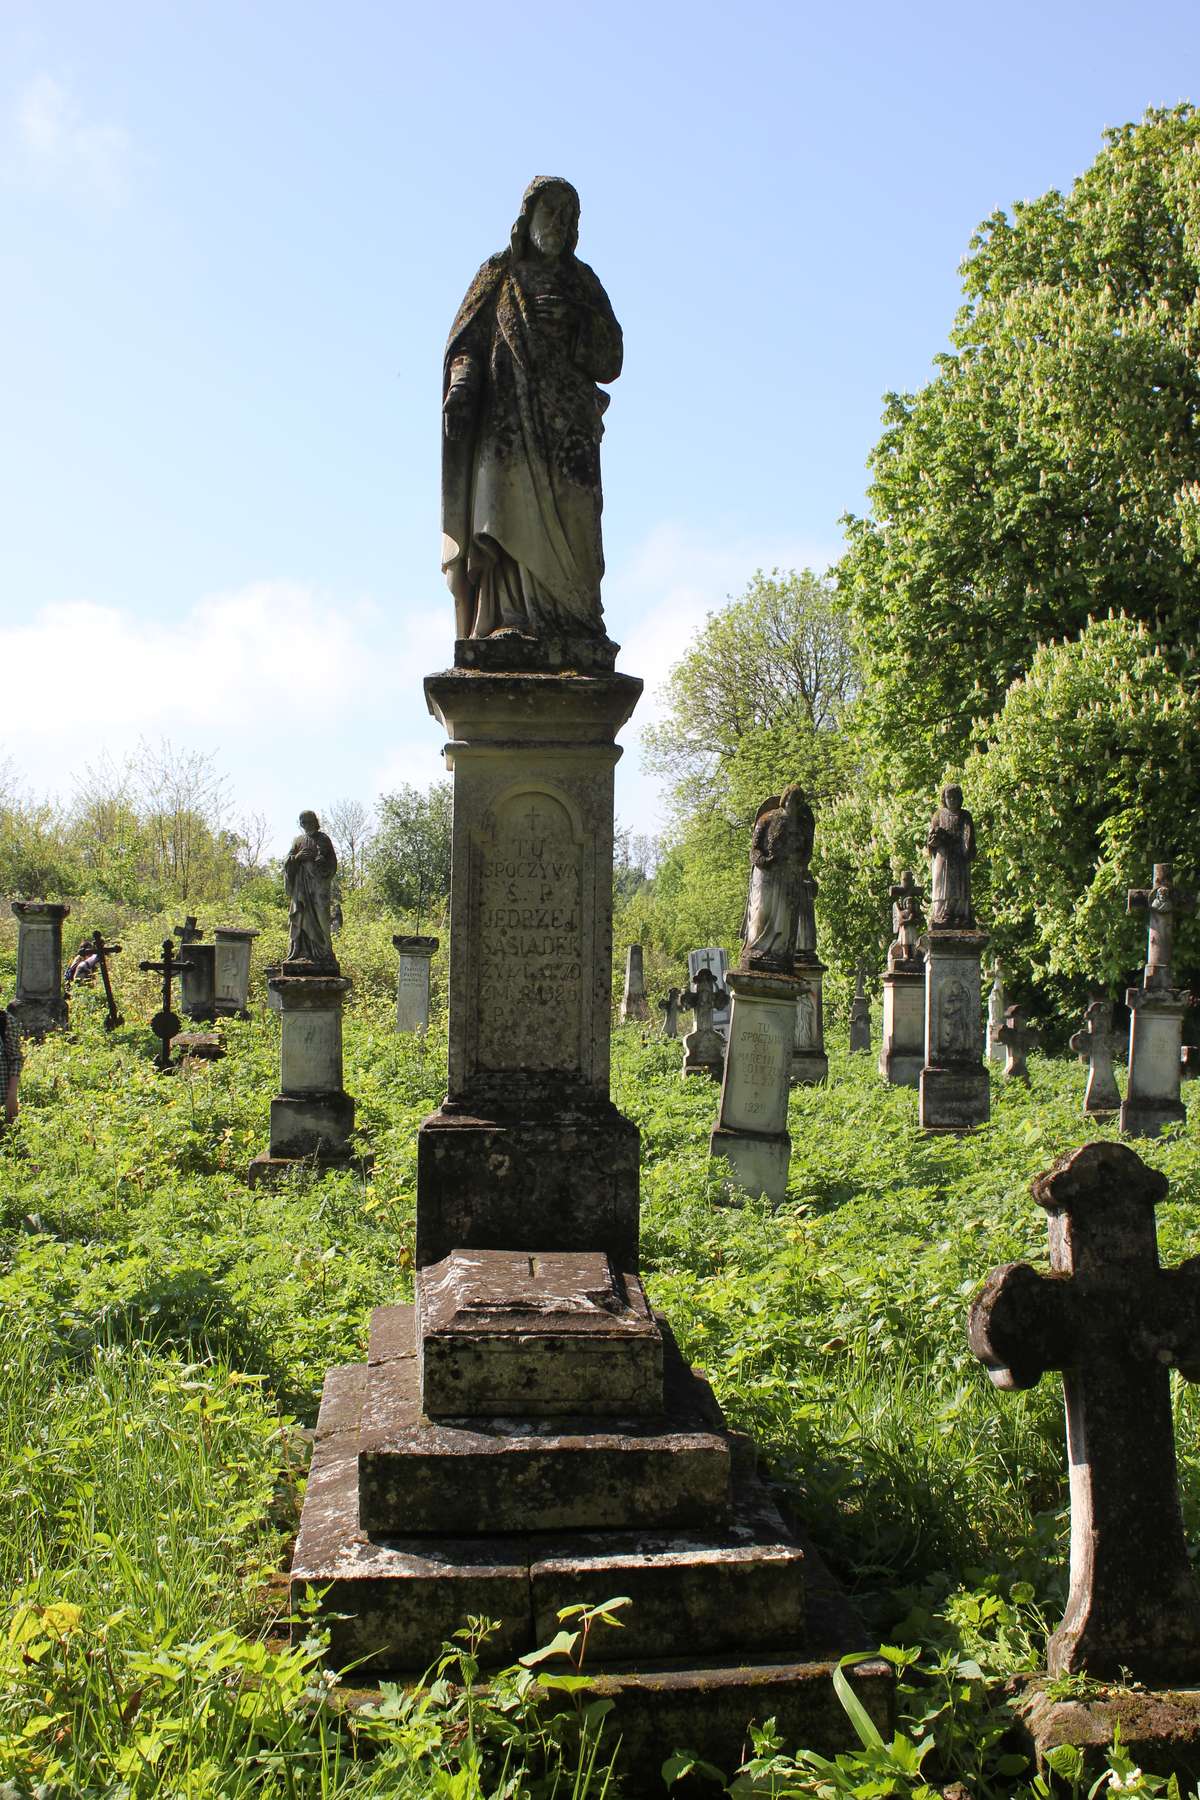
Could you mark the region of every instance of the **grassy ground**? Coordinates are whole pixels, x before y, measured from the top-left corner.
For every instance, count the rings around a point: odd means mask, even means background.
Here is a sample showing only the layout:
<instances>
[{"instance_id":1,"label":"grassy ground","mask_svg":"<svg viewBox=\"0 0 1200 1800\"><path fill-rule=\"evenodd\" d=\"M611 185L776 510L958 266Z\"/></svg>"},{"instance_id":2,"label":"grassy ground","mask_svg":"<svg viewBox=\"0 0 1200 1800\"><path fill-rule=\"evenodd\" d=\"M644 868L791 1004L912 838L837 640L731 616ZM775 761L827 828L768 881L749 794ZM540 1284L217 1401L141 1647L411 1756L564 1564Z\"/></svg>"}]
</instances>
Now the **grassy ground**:
<instances>
[{"instance_id":1,"label":"grassy ground","mask_svg":"<svg viewBox=\"0 0 1200 1800\"><path fill-rule=\"evenodd\" d=\"M358 983L346 1031L346 1081L377 1159L368 1182L346 1174L249 1191L243 1173L264 1140L279 1047L274 1014L226 1024L226 1060L163 1079L152 1070L151 983L131 969L163 931L153 923L127 931L120 986L128 1024L108 1038L95 996L76 1002L72 1033L29 1051L20 1124L0 1141L0 1578L9 1616L0 1643L0 1795L599 1795L601 1775L575 1777L579 1743L569 1693L560 1727L539 1725L517 1672L468 1703L459 1664L415 1697L395 1695L350 1731L329 1705L316 1636L304 1651L273 1650L287 1542L298 1515L310 1426L326 1367L362 1355L370 1308L408 1292L412 1260L416 1126L443 1093L445 1023L422 1045L390 1030L391 934L366 927L342 951ZM614 1098L643 1130L643 1257L653 1300L715 1385L732 1421L752 1432L810 1532L826 1548L881 1640L924 1647L908 1675L906 1743L930 1742L924 1777L967 1779L976 1794L1033 1794L996 1745L996 1684L1011 1670L1034 1665L1063 1600L1066 1514L1061 1384L1051 1376L1028 1395L998 1395L965 1348L968 1297L993 1264L1021 1257L1045 1264L1045 1216L1029 1197L1029 1179L1064 1149L1100 1134L1082 1118L1079 1065L1034 1058L1031 1090L995 1088L993 1124L964 1141L917 1136L914 1094L883 1088L870 1061L833 1050L830 1086L792 1096L793 1164L786 1207L718 1206L705 1155L716 1090L678 1077L680 1050L623 1027L615 1036ZM1144 1152L1173 1182L1159 1221L1164 1262L1180 1260L1200 1235L1200 1150L1193 1125ZM924 1792L902 1746L895 1768L825 1774L785 1757L735 1791L762 1793ZM1193 1389L1177 1393L1181 1476L1189 1536L1200 1539L1200 1435ZM12 991L12 934L0 939L0 991Z\"/></svg>"}]
</instances>

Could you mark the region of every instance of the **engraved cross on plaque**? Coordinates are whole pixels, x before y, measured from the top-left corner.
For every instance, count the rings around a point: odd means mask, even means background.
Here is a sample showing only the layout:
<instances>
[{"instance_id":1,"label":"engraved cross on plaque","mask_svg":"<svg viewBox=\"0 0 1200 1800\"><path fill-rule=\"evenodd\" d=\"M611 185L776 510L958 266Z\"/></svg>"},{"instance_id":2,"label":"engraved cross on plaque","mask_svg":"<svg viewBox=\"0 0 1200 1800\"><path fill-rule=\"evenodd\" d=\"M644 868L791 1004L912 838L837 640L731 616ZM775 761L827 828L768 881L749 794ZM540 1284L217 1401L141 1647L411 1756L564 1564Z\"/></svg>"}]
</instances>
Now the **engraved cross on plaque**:
<instances>
[{"instance_id":1,"label":"engraved cross on plaque","mask_svg":"<svg viewBox=\"0 0 1200 1800\"><path fill-rule=\"evenodd\" d=\"M1083 1110L1088 1113L1104 1113L1118 1110L1121 1103L1114 1070L1114 1056L1121 1042L1112 1026L1112 1007L1108 1000L1094 1000L1086 1009L1083 1026L1069 1039L1069 1046L1076 1055L1088 1061L1088 1075Z\"/></svg>"},{"instance_id":2,"label":"engraved cross on plaque","mask_svg":"<svg viewBox=\"0 0 1200 1800\"><path fill-rule=\"evenodd\" d=\"M161 962L143 961L138 964L141 971L162 973L162 1008L150 1021L150 1030L160 1039L160 1047L155 1061L161 1073L172 1067L170 1052L171 1040L180 1031L180 1019L171 1010L171 987L175 974L192 966L189 961L177 958L173 939L169 938L163 941Z\"/></svg>"},{"instance_id":3,"label":"engraved cross on plaque","mask_svg":"<svg viewBox=\"0 0 1200 1800\"><path fill-rule=\"evenodd\" d=\"M1099 1679L1117 1679L1123 1669L1148 1685L1190 1685L1200 1678L1200 1593L1187 1556L1178 1492L1170 1381L1172 1366L1188 1381L1200 1381L1200 1257L1164 1271L1158 1261L1154 1208L1167 1192L1168 1181L1124 1145L1098 1141L1066 1154L1032 1183L1033 1198L1049 1212L1050 1275L1021 1263L993 1269L968 1318L969 1345L1000 1389L1030 1388L1050 1369L1064 1374L1071 1505L1070 1591L1063 1621L1047 1648L1050 1673L1084 1671Z\"/></svg>"},{"instance_id":4,"label":"engraved cross on plaque","mask_svg":"<svg viewBox=\"0 0 1200 1800\"><path fill-rule=\"evenodd\" d=\"M1143 984L1146 988L1171 988L1175 919L1195 909L1195 898L1191 893L1175 887L1171 878L1171 863L1154 864L1152 885L1149 889L1129 890L1127 896L1127 913L1146 911L1148 927L1148 948Z\"/></svg>"}]
</instances>

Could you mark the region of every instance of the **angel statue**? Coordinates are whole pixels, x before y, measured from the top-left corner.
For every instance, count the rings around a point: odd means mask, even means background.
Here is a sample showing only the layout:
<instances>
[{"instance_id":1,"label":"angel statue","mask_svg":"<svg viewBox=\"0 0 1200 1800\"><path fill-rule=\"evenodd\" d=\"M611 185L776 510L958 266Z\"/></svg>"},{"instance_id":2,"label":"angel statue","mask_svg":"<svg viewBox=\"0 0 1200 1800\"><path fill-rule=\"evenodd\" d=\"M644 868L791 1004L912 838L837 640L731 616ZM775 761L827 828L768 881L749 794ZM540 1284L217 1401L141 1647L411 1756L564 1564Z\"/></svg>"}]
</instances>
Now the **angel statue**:
<instances>
[{"instance_id":1,"label":"angel statue","mask_svg":"<svg viewBox=\"0 0 1200 1800\"><path fill-rule=\"evenodd\" d=\"M797 933L814 838L815 819L801 787L793 783L780 795L766 800L758 811L752 833L750 885L742 932L743 945L742 970L760 969L792 974Z\"/></svg>"}]
</instances>

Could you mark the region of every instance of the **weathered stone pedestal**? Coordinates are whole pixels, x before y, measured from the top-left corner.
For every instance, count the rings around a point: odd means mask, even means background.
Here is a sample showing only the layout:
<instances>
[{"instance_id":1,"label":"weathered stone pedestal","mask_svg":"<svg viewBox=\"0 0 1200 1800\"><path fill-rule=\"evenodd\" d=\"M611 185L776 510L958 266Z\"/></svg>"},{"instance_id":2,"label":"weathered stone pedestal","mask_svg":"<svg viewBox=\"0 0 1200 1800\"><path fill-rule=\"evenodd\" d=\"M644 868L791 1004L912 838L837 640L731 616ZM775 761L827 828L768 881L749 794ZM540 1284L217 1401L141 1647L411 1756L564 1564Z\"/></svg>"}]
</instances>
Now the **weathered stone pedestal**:
<instances>
[{"instance_id":1,"label":"weathered stone pedestal","mask_svg":"<svg viewBox=\"0 0 1200 1800\"><path fill-rule=\"evenodd\" d=\"M316 1167L343 1166L356 1160L350 1144L356 1105L343 1088L342 1007L352 982L336 973L290 973L292 966L284 962L281 973L269 981L282 1015L280 1092L270 1103L270 1149L253 1160L248 1171L252 1182L305 1165Z\"/></svg>"},{"instance_id":2,"label":"weathered stone pedestal","mask_svg":"<svg viewBox=\"0 0 1200 1800\"><path fill-rule=\"evenodd\" d=\"M1182 1029L1188 1002L1187 990L1130 988L1125 995L1131 1014L1127 1093L1120 1109L1120 1132L1127 1137L1156 1137L1168 1123L1184 1123L1187 1111L1180 1097Z\"/></svg>"},{"instance_id":3,"label":"weathered stone pedestal","mask_svg":"<svg viewBox=\"0 0 1200 1800\"><path fill-rule=\"evenodd\" d=\"M988 941L986 932L931 926L928 932L925 1026L925 1061L919 1077L919 1124L926 1132L960 1132L987 1121L990 1116L989 1076L982 1055L980 956Z\"/></svg>"},{"instance_id":4,"label":"weathered stone pedestal","mask_svg":"<svg viewBox=\"0 0 1200 1800\"><path fill-rule=\"evenodd\" d=\"M744 1440L727 1428L704 1375L685 1364L664 1321L650 1309L638 1273L638 1132L609 1100L612 818L615 733L631 712L642 685L598 661L591 672L495 667L504 639L457 645L455 669L427 679L428 704L446 727L454 793L448 1099L419 1132L415 1303L374 1313L366 1364L328 1374L292 1576L293 1593L323 1589L334 1664L356 1663L356 1680L425 1668L471 1613L501 1621L485 1654L507 1662L554 1637L559 1607L631 1595L622 1631L593 1633L588 1652L594 1695L612 1696L630 1796L657 1792L661 1760L679 1742L732 1767L751 1721L774 1714L787 1734L834 1748L848 1738L829 1684L833 1656L860 1643L860 1632L814 1557L784 1523ZM794 1024L794 983L774 1005L775 1084L785 1106ZM889 1711L889 1674L873 1663L858 1676L864 1702L879 1719ZM536 661L526 639L506 653Z\"/></svg>"},{"instance_id":5,"label":"weathered stone pedestal","mask_svg":"<svg viewBox=\"0 0 1200 1800\"><path fill-rule=\"evenodd\" d=\"M16 993L9 1009L22 1035L36 1041L51 1031L65 1029L69 1021L68 1004L62 989L62 925L71 910L69 904L38 901L13 901L10 907L18 922Z\"/></svg>"},{"instance_id":6,"label":"weathered stone pedestal","mask_svg":"<svg viewBox=\"0 0 1200 1800\"><path fill-rule=\"evenodd\" d=\"M788 975L736 970L726 975L733 1002L718 1121L710 1139L710 1154L730 1162L731 1184L754 1196L764 1195L778 1206L786 1197L791 1142L787 1127L789 1078L793 1060L798 980Z\"/></svg>"},{"instance_id":7,"label":"weathered stone pedestal","mask_svg":"<svg viewBox=\"0 0 1200 1800\"><path fill-rule=\"evenodd\" d=\"M216 945L190 941L181 953L185 960L180 963L181 1009L185 1016L196 1022L208 1022L216 1018Z\"/></svg>"},{"instance_id":8,"label":"weathered stone pedestal","mask_svg":"<svg viewBox=\"0 0 1200 1800\"><path fill-rule=\"evenodd\" d=\"M622 1000L619 1014L621 1022L638 1021L648 1021L650 1014L645 987L643 945L633 944L627 947L625 975Z\"/></svg>"},{"instance_id":9,"label":"weathered stone pedestal","mask_svg":"<svg viewBox=\"0 0 1200 1800\"><path fill-rule=\"evenodd\" d=\"M888 1084L917 1088L924 1063L925 1015L925 965L922 957L895 961L882 978L882 1018L881 1045L878 1063L880 1073Z\"/></svg>"},{"instance_id":10,"label":"weathered stone pedestal","mask_svg":"<svg viewBox=\"0 0 1200 1800\"><path fill-rule=\"evenodd\" d=\"M392 941L399 954L396 1003L396 1031L403 1034L423 1033L428 1029L430 1008L431 961L440 944L436 936L394 935Z\"/></svg>"},{"instance_id":11,"label":"weathered stone pedestal","mask_svg":"<svg viewBox=\"0 0 1200 1800\"><path fill-rule=\"evenodd\" d=\"M790 1079L796 1085L817 1085L826 1081L828 1076L828 1058L824 1046L823 979L826 967L814 953L797 952L794 961L794 971L796 979L796 1005Z\"/></svg>"},{"instance_id":12,"label":"weathered stone pedestal","mask_svg":"<svg viewBox=\"0 0 1200 1800\"><path fill-rule=\"evenodd\" d=\"M217 1016L244 1018L249 1017L248 1010L252 942L260 933L255 929L217 928L214 932L215 954L214 987L214 1003Z\"/></svg>"}]
</instances>

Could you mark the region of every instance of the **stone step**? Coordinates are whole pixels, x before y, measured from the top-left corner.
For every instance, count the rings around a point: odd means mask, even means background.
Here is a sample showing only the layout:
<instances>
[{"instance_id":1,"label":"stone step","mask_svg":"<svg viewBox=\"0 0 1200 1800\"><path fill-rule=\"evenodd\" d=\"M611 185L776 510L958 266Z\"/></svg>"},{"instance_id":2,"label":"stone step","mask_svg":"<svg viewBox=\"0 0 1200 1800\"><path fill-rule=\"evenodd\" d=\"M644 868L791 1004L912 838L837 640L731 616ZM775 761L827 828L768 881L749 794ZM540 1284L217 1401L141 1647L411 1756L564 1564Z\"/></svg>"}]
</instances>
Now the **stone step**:
<instances>
[{"instance_id":1,"label":"stone step","mask_svg":"<svg viewBox=\"0 0 1200 1800\"><path fill-rule=\"evenodd\" d=\"M747 1472L738 1477L731 1517L725 1526L701 1531L522 1532L485 1536L384 1536L363 1531L359 1511L357 1423L369 1383L366 1367L333 1369L327 1377L302 1523L290 1574L294 1602L308 1586L326 1590L323 1610L333 1633L329 1658L340 1667L357 1662L372 1672L423 1668L472 1612L501 1621L487 1652L492 1661L510 1661L554 1638L561 1608L628 1596L633 1604L620 1610L621 1630L597 1625L588 1644L589 1663L667 1658L687 1644L706 1654L793 1650L805 1641L809 1557L789 1533L762 1482Z\"/></svg>"},{"instance_id":2,"label":"stone step","mask_svg":"<svg viewBox=\"0 0 1200 1800\"><path fill-rule=\"evenodd\" d=\"M732 1444L707 1382L685 1365L667 1328L662 1328L664 1355L664 1411L656 1416L615 1419L594 1417L428 1419L421 1411L413 1308L383 1308L365 1374L357 1463L362 1529L373 1534L482 1535L541 1530L594 1530L723 1525L731 1506Z\"/></svg>"}]
</instances>

